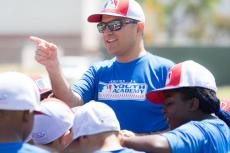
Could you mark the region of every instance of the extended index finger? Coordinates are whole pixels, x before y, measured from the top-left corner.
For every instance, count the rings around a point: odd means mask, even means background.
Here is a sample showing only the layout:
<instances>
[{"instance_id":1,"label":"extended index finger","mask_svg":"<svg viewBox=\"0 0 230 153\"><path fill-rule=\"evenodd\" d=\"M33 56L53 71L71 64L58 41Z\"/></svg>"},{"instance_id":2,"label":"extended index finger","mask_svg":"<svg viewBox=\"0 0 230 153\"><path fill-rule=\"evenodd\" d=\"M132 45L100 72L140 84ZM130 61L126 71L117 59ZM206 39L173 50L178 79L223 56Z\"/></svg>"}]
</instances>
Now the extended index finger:
<instances>
[{"instance_id":1,"label":"extended index finger","mask_svg":"<svg viewBox=\"0 0 230 153\"><path fill-rule=\"evenodd\" d=\"M30 40L31 40L38 46L44 46L42 47L56 50L57 48L57 46L56 45L45 40L38 37L32 36L30 36Z\"/></svg>"},{"instance_id":2,"label":"extended index finger","mask_svg":"<svg viewBox=\"0 0 230 153\"><path fill-rule=\"evenodd\" d=\"M30 36L29 39L31 40L37 45L41 43L49 44L48 43L48 42L38 37L32 36Z\"/></svg>"}]
</instances>

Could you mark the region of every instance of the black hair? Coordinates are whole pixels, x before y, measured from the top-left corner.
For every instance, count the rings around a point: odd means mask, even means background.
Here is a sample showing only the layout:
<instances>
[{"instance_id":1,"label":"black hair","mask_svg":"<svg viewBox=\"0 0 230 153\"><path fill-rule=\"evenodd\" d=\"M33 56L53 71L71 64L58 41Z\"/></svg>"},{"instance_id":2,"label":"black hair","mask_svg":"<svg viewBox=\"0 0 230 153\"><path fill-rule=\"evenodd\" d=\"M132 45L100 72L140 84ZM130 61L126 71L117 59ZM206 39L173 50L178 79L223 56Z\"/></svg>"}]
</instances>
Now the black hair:
<instances>
[{"instance_id":1,"label":"black hair","mask_svg":"<svg viewBox=\"0 0 230 153\"><path fill-rule=\"evenodd\" d=\"M196 98L199 100L199 107L204 113L208 114L215 113L215 115L219 117L222 120L230 127L230 113L220 109L220 101L216 95L216 92L210 89L205 88L201 87L182 87L184 88L179 88L175 90L183 94L183 98L185 99L189 99Z\"/></svg>"}]
</instances>

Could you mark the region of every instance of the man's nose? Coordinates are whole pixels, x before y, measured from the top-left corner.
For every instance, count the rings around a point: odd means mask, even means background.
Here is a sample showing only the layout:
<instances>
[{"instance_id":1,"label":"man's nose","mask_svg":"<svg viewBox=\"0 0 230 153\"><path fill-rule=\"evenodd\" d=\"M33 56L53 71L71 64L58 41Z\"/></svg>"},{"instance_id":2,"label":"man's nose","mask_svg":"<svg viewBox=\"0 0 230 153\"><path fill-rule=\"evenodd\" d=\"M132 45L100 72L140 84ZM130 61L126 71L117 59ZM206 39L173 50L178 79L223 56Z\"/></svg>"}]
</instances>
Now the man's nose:
<instances>
[{"instance_id":1,"label":"man's nose","mask_svg":"<svg viewBox=\"0 0 230 153\"><path fill-rule=\"evenodd\" d=\"M112 34L112 31L107 27L109 26L106 26L103 32L105 34Z\"/></svg>"}]
</instances>

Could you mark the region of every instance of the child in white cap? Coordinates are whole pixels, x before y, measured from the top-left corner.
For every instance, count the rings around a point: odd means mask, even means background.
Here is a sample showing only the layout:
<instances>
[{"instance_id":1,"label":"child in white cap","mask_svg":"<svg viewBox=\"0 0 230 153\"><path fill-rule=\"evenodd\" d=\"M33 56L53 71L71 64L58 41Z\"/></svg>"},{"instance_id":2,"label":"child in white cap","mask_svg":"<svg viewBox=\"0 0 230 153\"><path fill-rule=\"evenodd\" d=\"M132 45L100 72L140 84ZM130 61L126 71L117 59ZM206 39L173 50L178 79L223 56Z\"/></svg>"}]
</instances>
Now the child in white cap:
<instances>
[{"instance_id":1,"label":"child in white cap","mask_svg":"<svg viewBox=\"0 0 230 153\"><path fill-rule=\"evenodd\" d=\"M72 133L71 129L73 124L74 116L74 115L71 109L63 102L55 98L48 98L41 102L41 104L49 113L48 115L44 114L39 114L35 116L33 129L31 135L31 137L34 143L39 145L43 145L47 147L49 147L57 151L61 151L71 143L72 139Z\"/></svg>"},{"instance_id":2,"label":"child in white cap","mask_svg":"<svg viewBox=\"0 0 230 153\"><path fill-rule=\"evenodd\" d=\"M67 147L65 151L69 152L86 153L94 153L92 152L103 153L138 153L138 151L122 147L120 144L120 125L113 110L107 105L103 103L93 101L86 104L82 106L73 108L75 115L74 123L73 128L73 142Z\"/></svg>"},{"instance_id":3,"label":"child in white cap","mask_svg":"<svg viewBox=\"0 0 230 153\"><path fill-rule=\"evenodd\" d=\"M3 153L48 153L48 151L29 144L24 142L24 141L28 136L32 129L33 124L34 112L39 111L43 113L47 113L41 109L40 102L40 95L38 90L33 80L24 74L17 72L6 72L0 74L0 119L1 117L0 126L0 152Z\"/></svg>"}]
</instances>

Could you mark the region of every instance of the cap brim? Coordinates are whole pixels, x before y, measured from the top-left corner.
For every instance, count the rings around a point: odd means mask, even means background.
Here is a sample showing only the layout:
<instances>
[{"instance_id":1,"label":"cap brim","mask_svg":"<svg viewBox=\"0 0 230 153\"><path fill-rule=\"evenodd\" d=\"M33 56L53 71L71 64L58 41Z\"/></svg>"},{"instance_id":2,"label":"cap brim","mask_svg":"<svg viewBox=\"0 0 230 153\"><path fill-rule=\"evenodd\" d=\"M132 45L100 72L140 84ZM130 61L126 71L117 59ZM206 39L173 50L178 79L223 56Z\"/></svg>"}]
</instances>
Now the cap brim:
<instances>
[{"instance_id":1,"label":"cap brim","mask_svg":"<svg viewBox=\"0 0 230 153\"><path fill-rule=\"evenodd\" d=\"M109 12L101 12L99 13L93 14L89 16L87 20L89 21L87 22L101 22L102 18L102 15L114 16L119 17L126 17L120 14Z\"/></svg>"},{"instance_id":2,"label":"cap brim","mask_svg":"<svg viewBox=\"0 0 230 153\"><path fill-rule=\"evenodd\" d=\"M46 108L39 104L38 104L35 109L34 112L35 115L50 115L50 113Z\"/></svg>"},{"instance_id":3,"label":"cap brim","mask_svg":"<svg viewBox=\"0 0 230 153\"><path fill-rule=\"evenodd\" d=\"M170 87L166 87L157 89L151 91L146 94L146 97L151 103L156 104L163 104L164 102L164 96L163 92L166 91L175 89L180 88L182 87L178 86L176 87L174 86L172 87L171 85Z\"/></svg>"}]
</instances>

